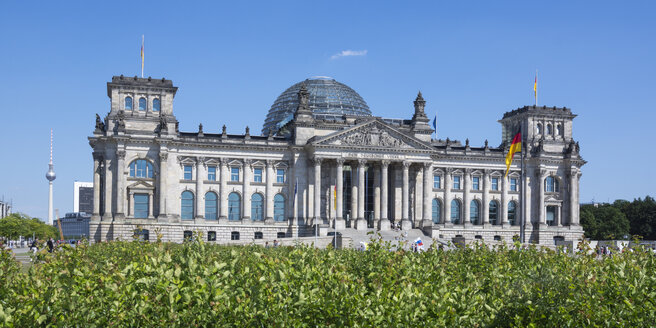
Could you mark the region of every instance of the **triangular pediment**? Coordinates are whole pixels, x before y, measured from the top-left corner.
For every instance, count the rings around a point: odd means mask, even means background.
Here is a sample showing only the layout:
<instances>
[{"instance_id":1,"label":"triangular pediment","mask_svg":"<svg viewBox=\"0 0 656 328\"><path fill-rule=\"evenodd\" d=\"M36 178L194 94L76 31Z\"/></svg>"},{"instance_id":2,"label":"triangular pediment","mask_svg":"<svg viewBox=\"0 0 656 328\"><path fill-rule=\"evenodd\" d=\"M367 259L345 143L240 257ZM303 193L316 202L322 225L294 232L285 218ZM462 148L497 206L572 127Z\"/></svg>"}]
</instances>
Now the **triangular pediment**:
<instances>
[{"instance_id":1,"label":"triangular pediment","mask_svg":"<svg viewBox=\"0 0 656 328\"><path fill-rule=\"evenodd\" d=\"M126 187L129 189L154 189L154 186L146 181L142 180L140 180Z\"/></svg>"},{"instance_id":2,"label":"triangular pediment","mask_svg":"<svg viewBox=\"0 0 656 328\"><path fill-rule=\"evenodd\" d=\"M434 151L433 147L419 140L392 127L379 119L374 119L344 130L333 133L314 140L311 144L315 146L344 147L357 147L387 149L404 150L413 150Z\"/></svg>"}]
</instances>

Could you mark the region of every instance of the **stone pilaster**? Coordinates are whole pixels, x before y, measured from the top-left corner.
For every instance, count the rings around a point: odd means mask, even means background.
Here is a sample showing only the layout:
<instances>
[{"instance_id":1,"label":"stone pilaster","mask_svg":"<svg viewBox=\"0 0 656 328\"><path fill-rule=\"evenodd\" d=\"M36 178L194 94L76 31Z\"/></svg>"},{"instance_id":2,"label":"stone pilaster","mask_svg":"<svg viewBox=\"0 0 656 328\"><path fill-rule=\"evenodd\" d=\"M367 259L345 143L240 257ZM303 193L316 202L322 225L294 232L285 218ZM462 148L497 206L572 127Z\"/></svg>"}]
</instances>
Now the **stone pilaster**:
<instances>
[{"instance_id":1,"label":"stone pilaster","mask_svg":"<svg viewBox=\"0 0 656 328\"><path fill-rule=\"evenodd\" d=\"M104 213L101 221L110 222L113 220L112 213L112 189L113 183L111 165L111 159L105 157L104 174L104 190L105 188L104 195L105 199L104 206Z\"/></svg>"},{"instance_id":2,"label":"stone pilaster","mask_svg":"<svg viewBox=\"0 0 656 328\"><path fill-rule=\"evenodd\" d=\"M266 180L265 201L266 205L265 220L266 223L274 223L274 205L273 184L275 177L274 169L272 160L266 160Z\"/></svg>"},{"instance_id":3,"label":"stone pilaster","mask_svg":"<svg viewBox=\"0 0 656 328\"><path fill-rule=\"evenodd\" d=\"M117 188L116 193L116 212L114 218L115 221L123 221L125 217L125 180L124 167L125 157L126 153L124 149L118 149L116 155L117 160L116 173L116 184ZM149 215L153 215L150 212Z\"/></svg>"},{"instance_id":4,"label":"stone pilaster","mask_svg":"<svg viewBox=\"0 0 656 328\"><path fill-rule=\"evenodd\" d=\"M541 229L547 225L546 221L545 206L544 202L545 192L545 179L547 175L547 171L543 169L536 170L538 180L539 196L538 203L539 205L538 209L539 221L538 221Z\"/></svg>"},{"instance_id":5,"label":"stone pilaster","mask_svg":"<svg viewBox=\"0 0 656 328\"><path fill-rule=\"evenodd\" d=\"M168 153L160 149L159 157L160 161L159 166L159 173L158 177L159 183L159 187L157 192L159 197L159 206L158 221L163 222L167 222L167 212L166 195L167 185Z\"/></svg>"},{"instance_id":6,"label":"stone pilaster","mask_svg":"<svg viewBox=\"0 0 656 328\"><path fill-rule=\"evenodd\" d=\"M94 166L93 173L93 206L92 221L100 221L100 205L101 201L100 196L101 195L100 188L101 180L102 158L99 154L93 153Z\"/></svg>"},{"instance_id":7,"label":"stone pilaster","mask_svg":"<svg viewBox=\"0 0 656 328\"><path fill-rule=\"evenodd\" d=\"M433 166L432 162L424 163L423 170L423 197L422 201L423 207L423 217L422 228L425 229L432 227L432 196L432 186Z\"/></svg>"},{"instance_id":8,"label":"stone pilaster","mask_svg":"<svg viewBox=\"0 0 656 328\"><path fill-rule=\"evenodd\" d=\"M569 193L569 206L570 204L569 213L569 225L574 227L579 225L579 200L578 196L579 180L580 174L576 168L572 167L570 171L569 178L569 186L570 184Z\"/></svg>"},{"instance_id":9,"label":"stone pilaster","mask_svg":"<svg viewBox=\"0 0 656 328\"><path fill-rule=\"evenodd\" d=\"M471 176L472 170L468 168L464 170L463 183L463 202L462 206L463 206L462 210L463 214L463 222L462 222L464 226L472 226L471 219L471 191L470 193L472 183L471 182ZM481 209L479 206L479 221L480 219Z\"/></svg>"},{"instance_id":10,"label":"stone pilaster","mask_svg":"<svg viewBox=\"0 0 656 328\"><path fill-rule=\"evenodd\" d=\"M503 177L502 180L502 188L501 203L499 207L499 212L500 210L499 216L501 221L501 225L506 228L510 226L508 222L508 217L507 213L508 209L508 190L510 186L509 177Z\"/></svg>"},{"instance_id":11,"label":"stone pilaster","mask_svg":"<svg viewBox=\"0 0 656 328\"><path fill-rule=\"evenodd\" d=\"M484 225L490 225L489 218L489 206L490 198L489 193L491 184L491 180L490 176L491 170L484 170L483 183L484 188L483 190L483 194L481 207L482 211L482 221Z\"/></svg>"},{"instance_id":12,"label":"stone pilaster","mask_svg":"<svg viewBox=\"0 0 656 328\"><path fill-rule=\"evenodd\" d=\"M243 168L243 193L242 197L243 209L242 221L249 221L251 217L251 197L250 184L252 179L252 175L251 160L247 159L242 162L244 163Z\"/></svg>"},{"instance_id":13,"label":"stone pilaster","mask_svg":"<svg viewBox=\"0 0 656 328\"><path fill-rule=\"evenodd\" d=\"M229 174L228 170L227 161L226 159L221 159L220 166L220 184L219 207L219 223L223 223L227 222L228 212L228 197L227 182Z\"/></svg>"},{"instance_id":14,"label":"stone pilaster","mask_svg":"<svg viewBox=\"0 0 656 328\"><path fill-rule=\"evenodd\" d=\"M200 220L204 220L204 215L205 211L203 201L204 197L203 190L203 181L205 177L205 173L204 170L205 166L203 157L198 157L196 164L196 188L195 192L196 196L195 201L195 218L198 224Z\"/></svg>"},{"instance_id":15,"label":"stone pilaster","mask_svg":"<svg viewBox=\"0 0 656 328\"><path fill-rule=\"evenodd\" d=\"M451 219L451 204L452 198L451 194L452 182L452 174L453 168L445 168L445 174L443 184L444 182L444 212L443 223L447 226L452 226Z\"/></svg>"}]
</instances>

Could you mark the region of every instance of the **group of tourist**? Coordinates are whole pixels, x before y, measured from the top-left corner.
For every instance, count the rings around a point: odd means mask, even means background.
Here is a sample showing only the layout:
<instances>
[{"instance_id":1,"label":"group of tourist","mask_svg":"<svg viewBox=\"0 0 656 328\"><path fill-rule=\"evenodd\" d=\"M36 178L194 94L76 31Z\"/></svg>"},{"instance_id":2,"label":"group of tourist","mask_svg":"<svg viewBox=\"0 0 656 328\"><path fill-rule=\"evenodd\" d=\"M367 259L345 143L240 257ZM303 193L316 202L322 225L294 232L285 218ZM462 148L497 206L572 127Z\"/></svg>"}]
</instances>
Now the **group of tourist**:
<instances>
[{"instance_id":1,"label":"group of tourist","mask_svg":"<svg viewBox=\"0 0 656 328\"><path fill-rule=\"evenodd\" d=\"M280 243L277 239L273 241L273 247L277 247L280 246ZM271 246L267 240L265 243L265 248L270 248Z\"/></svg>"}]
</instances>

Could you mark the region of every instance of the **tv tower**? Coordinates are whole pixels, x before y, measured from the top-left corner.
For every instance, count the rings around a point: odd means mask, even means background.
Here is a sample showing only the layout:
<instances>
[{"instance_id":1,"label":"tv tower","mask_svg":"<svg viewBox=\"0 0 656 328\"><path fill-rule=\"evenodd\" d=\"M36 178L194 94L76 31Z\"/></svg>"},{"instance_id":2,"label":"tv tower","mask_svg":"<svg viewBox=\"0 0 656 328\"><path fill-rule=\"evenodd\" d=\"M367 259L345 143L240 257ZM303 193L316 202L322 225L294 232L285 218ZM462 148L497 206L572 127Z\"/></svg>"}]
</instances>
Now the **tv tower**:
<instances>
[{"instance_id":1,"label":"tv tower","mask_svg":"<svg viewBox=\"0 0 656 328\"><path fill-rule=\"evenodd\" d=\"M49 169L46 174L46 178L49 182L49 189L48 212L48 218L47 225L53 225L53 182L56 178L56 175L54 171L53 160L53 131L51 128L50 145L50 154Z\"/></svg>"}]
</instances>

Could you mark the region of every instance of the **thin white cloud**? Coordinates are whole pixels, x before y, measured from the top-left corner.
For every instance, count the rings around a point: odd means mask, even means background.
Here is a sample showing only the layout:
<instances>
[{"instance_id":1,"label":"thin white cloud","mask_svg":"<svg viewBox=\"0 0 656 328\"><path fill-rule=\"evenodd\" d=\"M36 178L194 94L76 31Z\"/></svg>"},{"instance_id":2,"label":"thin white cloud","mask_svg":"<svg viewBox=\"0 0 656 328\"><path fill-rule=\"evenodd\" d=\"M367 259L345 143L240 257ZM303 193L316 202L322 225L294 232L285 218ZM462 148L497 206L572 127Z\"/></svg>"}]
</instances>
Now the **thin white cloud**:
<instances>
[{"instance_id":1,"label":"thin white cloud","mask_svg":"<svg viewBox=\"0 0 656 328\"><path fill-rule=\"evenodd\" d=\"M366 50L344 50L339 53L334 55L329 58L332 60L337 59L341 57L356 56L364 56L366 55L368 51Z\"/></svg>"}]
</instances>

